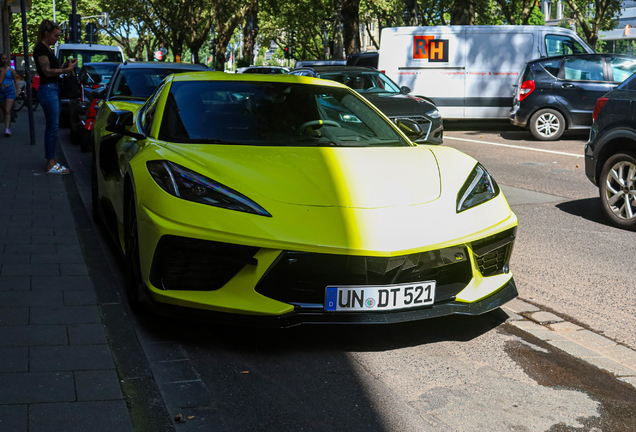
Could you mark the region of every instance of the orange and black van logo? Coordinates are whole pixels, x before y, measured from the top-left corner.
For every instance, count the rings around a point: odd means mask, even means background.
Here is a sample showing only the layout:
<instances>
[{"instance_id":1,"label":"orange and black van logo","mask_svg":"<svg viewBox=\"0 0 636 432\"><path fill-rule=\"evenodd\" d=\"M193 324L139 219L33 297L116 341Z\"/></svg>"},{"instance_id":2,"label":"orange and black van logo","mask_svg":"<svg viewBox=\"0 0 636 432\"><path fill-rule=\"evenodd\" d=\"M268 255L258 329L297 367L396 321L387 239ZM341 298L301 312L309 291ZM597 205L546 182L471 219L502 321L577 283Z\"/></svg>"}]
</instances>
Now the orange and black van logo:
<instances>
[{"instance_id":1,"label":"orange and black van logo","mask_svg":"<svg viewBox=\"0 0 636 432\"><path fill-rule=\"evenodd\" d=\"M433 36L413 36L413 59L427 59L431 62L448 62L449 48L448 50L449 40L437 39Z\"/></svg>"},{"instance_id":2,"label":"orange and black van logo","mask_svg":"<svg viewBox=\"0 0 636 432\"><path fill-rule=\"evenodd\" d=\"M429 41L428 52L428 56L429 62L449 62L449 47L448 49L449 42L448 40L436 39Z\"/></svg>"}]
</instances>

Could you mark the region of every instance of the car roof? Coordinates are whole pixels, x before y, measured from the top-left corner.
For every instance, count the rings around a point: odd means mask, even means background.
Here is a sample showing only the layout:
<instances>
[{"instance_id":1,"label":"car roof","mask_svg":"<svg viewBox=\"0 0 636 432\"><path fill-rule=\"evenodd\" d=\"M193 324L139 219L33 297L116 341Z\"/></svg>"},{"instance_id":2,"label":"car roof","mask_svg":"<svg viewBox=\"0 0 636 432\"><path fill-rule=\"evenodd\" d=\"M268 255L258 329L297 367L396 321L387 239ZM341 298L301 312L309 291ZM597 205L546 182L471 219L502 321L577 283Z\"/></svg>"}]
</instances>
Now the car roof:
<instances>
[{"instance_id":1,"label":"car roof","mask_svg":"<svg viewBox=\"0 0 636 432\"><path fill-rule=\"evenodd\" d=\"M325 80L311 77L307 77L284 74L228 74L224 72L216 71L207 71L205 72L194 72L175 75L173 79L175 82L194 81L232 81L255 82L274 82L293 83L328 86L346 88L350 88L335 81Z\"/></svg>"},{"instance_id":2,"label":"car roof","mask_svg":"<svg viewBox=\"0 0 636 432\"><path fill-rule=\"evenodd\" d=\"M83 63L82 68L89 66L95 66L107 64L105 65L111 65L115 67L120 66L118 65L123 64L120 62L85 62L87 63Z\"/></svg>"},{"instance_id":3,"label":"car roof","mask_svg":"<svg viewBox=\"0 0 636 432\"><path fill-rule=\"evenodd\" d=\"M323 65L319 66L311 66L295 68L290 72L301 70L308 70L313 71L318 73L323 72L380 72L376 69L371 67L357 66L350 66L334 65L332 66Z\"/></svg>"},{"instance_id":4,"label":"car roof","mask_svg":"<svg viewBox=\"0 0 636 432\"><path fill-rule=\"evenodd\" d=\"M120 69L147 69L151 68L156 69L173 69L196 70L206 71L211 70L206 65L202 64L179 63L175 62L125 62L120 64Z\"/></svg>"},{"instance_id":5,"label":"car roof","mask_svg":"<svg viewBox=\"0 0 636 432\"><path fill-rule=\"evenodd\" d=\"M120 52L121 47L108 45L90 44L80 44L66 43L59 45L58 50L65 50L69 49L82 50L94 50L111 51L115 51Z\"/></svg>"},{"instance_id":6,"label":"car roof","mask_svg":"<svg viewBox=\"0 0 636 432\"><path fill-rule=\"evenodd\" d=\"M579 53L575 54L566 54L555 56L538 58L528 61L527 64L540 61L545 61L558 60L562 59L566 57L603 57L628 58L636 60L636 57L628 55L623 54L603 53Z\"/></svg>"}]
</instances>

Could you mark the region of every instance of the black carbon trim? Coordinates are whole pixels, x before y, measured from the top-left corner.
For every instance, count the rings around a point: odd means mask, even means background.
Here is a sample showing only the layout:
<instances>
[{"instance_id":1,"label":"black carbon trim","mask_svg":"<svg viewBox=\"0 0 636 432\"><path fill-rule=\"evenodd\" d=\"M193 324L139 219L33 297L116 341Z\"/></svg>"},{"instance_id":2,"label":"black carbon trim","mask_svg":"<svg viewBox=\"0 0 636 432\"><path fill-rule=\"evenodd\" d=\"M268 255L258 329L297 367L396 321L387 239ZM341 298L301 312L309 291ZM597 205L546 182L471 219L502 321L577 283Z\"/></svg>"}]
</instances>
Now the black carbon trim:
<instances>
[{"instance_id":1,"label":"black carbon trim","mask_svg":"<svg viewBox=\"0 0 636 432\"><path fill-rule=\"evenodd\" d=\"M243 326L250 326L278 328L287 328L305 324L390 324L420 320L452 315L480 315L491 311L497 308L518 296L516 285L513 278L493 294L475 303L466 303L454 301L429 307L424 309L378 313L339 313L319 311L305 311L299 309L284 315L272 317L268 316L230 314L163 304L151 300L150 306L158 314L180 318L186 318L198 321L221 323Z\"/></svg>"}]
</instances>

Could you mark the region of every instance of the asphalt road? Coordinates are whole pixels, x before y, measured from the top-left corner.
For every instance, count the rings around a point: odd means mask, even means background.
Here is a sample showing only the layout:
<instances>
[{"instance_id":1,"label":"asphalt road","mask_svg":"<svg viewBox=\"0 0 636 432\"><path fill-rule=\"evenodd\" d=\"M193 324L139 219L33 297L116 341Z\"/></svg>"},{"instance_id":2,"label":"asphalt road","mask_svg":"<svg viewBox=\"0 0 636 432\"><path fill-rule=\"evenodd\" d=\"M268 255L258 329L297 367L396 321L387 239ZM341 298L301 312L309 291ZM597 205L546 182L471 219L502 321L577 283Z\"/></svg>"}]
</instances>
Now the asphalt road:
<instances>
[{"instance_id":1,"label":"asphalt road","mask_svg":"<svg viewBox=\"0 0 636 432\"><path fill-rule=\"evenodd\" d=\"M275 331L209 325L147 316L130 316L156 377L167 363L152 362L158 347L194 375L192 380L159 385L169 413L192 417L187 423L174 425L175 430L236 431L607 431L636 430L636 393L633 388L507 324L507 314L500 310L478 317L451 317L391 326L340 327L312 326ZM582 325L634 348L635 306L631 264L636 246L636 234L612 228L604 221L595 187L584 177L582 151L586 136L578 134L556 143L531 142L530 135L502 123L478 124L480 130L469 124L449 124L445 143L479 159L499 181L521 223L511 265L522 298L571 318ZM64 141L64 149L86 207L90 208L90 156ZM122 290L123 271L109 240L98 230L113 278ZM197 403L175 403L204 390L207 398ZM63 130L60 139L67 142L68 130ZM531 148L567 154L538 152ZM495 143L521 147L500 147Z\"/></svg>"}]
</instances>

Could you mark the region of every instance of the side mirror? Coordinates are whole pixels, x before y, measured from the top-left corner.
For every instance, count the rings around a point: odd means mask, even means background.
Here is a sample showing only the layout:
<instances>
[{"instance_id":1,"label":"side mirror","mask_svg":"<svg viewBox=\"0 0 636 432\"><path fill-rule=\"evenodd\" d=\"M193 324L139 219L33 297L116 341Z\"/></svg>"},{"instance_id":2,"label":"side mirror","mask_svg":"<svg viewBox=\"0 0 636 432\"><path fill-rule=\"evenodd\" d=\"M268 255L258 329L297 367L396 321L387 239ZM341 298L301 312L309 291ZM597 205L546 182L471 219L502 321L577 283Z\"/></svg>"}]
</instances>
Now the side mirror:
<instances>
[{"instance_id":1,"label":"side mirror","mask_svg":"<svg viewBox=\"0 0 636 432\"><path fill-rule=\"evenodd\" d=\"M106 95L107 88L101 88L103 89L98 89L92 90L92 92L93 98L100 99L104 99Z\"/></svg>"},{"instance_id":2,"label":"side mirror","mask_svg":"<svg viewBox=\"0 0 636 432\"><path fill-rule=\"evenodd\" d=\"M134 118L132 111L116 110L109 114L106 123L106 130L114 133L129 136L136 139L144 139L145 135L130 131L128 127L133 126Z\"/></svg>"},{"instance_id":3,"label":"side mirror","mask_svg":"<svg viewBox=\"0 0 636 432\"><path fill-rule=\"evenodd\" d=\"M408 94L412 92L411 88L407 86L403 86L400 88L403 93Z\"/></svg>"},{"instance_id":4,"label":"side mirror","mask_svg":"<svg viewBox=\"0 0 636 432\"><path fill-rule=\"evenodd\" d=\"M412 141L416 141L420 139L424 138L425 134L420 125L416 122L412 120L406 118L398 119L396 123L399 129Z\"/></svg>"}]
</instances>

